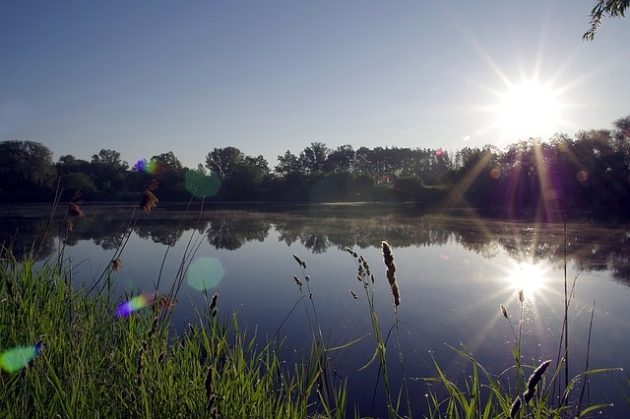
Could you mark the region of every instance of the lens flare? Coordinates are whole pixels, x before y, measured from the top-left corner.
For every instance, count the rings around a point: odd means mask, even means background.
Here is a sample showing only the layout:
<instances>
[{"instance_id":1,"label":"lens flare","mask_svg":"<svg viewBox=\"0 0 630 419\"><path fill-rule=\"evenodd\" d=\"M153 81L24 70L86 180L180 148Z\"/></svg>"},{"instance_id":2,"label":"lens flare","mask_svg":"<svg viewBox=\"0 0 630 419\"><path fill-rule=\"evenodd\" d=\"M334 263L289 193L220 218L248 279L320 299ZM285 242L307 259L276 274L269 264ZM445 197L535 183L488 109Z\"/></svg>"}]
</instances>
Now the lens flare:
<instances>
[{"instance_id":1,"label":"lens flare","mask_svg":"<svg viewBox=\"0 0 630 419\"><path fill-rule=\"evenodd\" d=\"M121 304L116 308L115 313L115 317L119 318L122 317L127 317L133 313L144 308L149 306L153 300L153 296L148 296L141 294Z\"/></svg>"},{"instance_id":2,"label":"lens flare","mask_svg":"<svg viewBox=\"0 0 630 419\"><path fill-rule=\"evenodd\" d=\"M187 281L190 286L200 292L215 288L219 285L225 273L222 264L218 259L210 257L201 257L193 262L188 269L187 277Z\"/></svg>"},{"instance_id":3,"label":"lens flare","mask_svg":"<svg viewBox=\"0 0 630 419\"><path fill-rule=\"evenodd\" d=\"M139 172L145 172L149 174L158 174L161 170L161 163L153 159L149 160L145 159L137 160L133 166L133 170Z\"/></svg>"},{"instance_id":4,"label":"lens flare","mask_svg":"<svg viewBox=\"0 0 630 419\"><path fill-rule=\"evenodd\" d=\"M193 170L188 170L185 175L185 186L188 191L196 197L199 198L211 197L216 195L221 185L221 180L217 175L213 174L209 175Z\"/></svg>"},{"instance_id":5,"label":"lens flare","mask_svg":"<svg viewBox=\"0 0 630 419\"><path fill-rule=\"evenodd\" d=\"M138 172L142 172L145 171L145 168L147 164L147 160L145 159L141 159L137 161L136 162L133 166L133 170Z\"/></svg>"},{"instance_id":6,"label":"lens flare","mask_svg":"<svg viewBox=\"0 0 630 419\"><path fill-rule=\"evenodd\" d=\"M41 352L42 346L41 342L39 342L34 345L28 346L19 346L5 351L0 354L0 369L10 373L16 372L25 367Z\"/></svg>"},{"instance_id":7,"label":"lens flare","mask_svg":"<svg viewBox=\"0 0 630 419\"><path fill-rule=\"evenodd\" d=\"M159 164L157 161L153 160L150 160L146 163L145 168L145 172L149 173L150 174L155 174L158 172Z\"/></svg>"},{"instance_id":8,"label":"lens flare","mask_svg":"<svg viewBox=\"0 0 630 419\"><path fill-rule=\"evenodd\" d=\"M576 175L577 180L582 183L586 182L588 179L588 175L587 171L583 170L580 170Z\"/></svg>"}]
</instances>

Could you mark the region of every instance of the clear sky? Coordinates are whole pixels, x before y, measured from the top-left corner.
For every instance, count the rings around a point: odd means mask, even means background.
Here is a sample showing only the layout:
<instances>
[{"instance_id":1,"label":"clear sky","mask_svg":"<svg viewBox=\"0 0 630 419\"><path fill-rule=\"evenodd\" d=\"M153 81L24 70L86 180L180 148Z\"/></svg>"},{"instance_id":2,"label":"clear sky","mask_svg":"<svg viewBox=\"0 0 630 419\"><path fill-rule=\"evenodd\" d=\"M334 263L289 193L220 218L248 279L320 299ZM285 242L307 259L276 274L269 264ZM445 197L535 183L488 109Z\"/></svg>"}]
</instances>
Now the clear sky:
<instances>
[{"instance_id":1,"label":"clear sky","mask_svg":"<svg viewBox=\"0 0 630 419\"><path fill-rule=\"evenodd\" d=\"M102 148L117 149L128 162L171 150L186 166L196 166L212 148L232 145L251 155L262 154L274 165L276 156L289 149L297 153L314 140L330 145L424 147L452 149L487 144L505 144L512 136L545 138L558 131L574 134L578 129L610 128L613 121L630 113L630 18L605 20L594 42L581 41L594 0L506 1L265 0L183 1L0 1L0 139L38 140L51 148L57 158L64 153L87 159ZM508 124L521 128L525 120L528 133L506 129ZM539 112L534 117L514 118L515 113Z\"/></svg>"}]
</instances>

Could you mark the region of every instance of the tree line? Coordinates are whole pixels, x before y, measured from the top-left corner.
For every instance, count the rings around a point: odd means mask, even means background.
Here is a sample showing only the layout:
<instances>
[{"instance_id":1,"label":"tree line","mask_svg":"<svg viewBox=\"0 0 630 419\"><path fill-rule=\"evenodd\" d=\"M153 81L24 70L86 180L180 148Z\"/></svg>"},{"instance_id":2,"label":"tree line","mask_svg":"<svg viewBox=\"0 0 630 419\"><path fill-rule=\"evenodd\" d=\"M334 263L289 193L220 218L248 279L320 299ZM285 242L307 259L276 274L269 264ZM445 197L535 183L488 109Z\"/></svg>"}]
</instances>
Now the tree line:
<instances>
[{"instance_id":1,"label":"tree line","mask_svg":"<svg viewBox=\"0 0 630 419\"><path fill-rule=\"evenodd\" d=\"M594 214L623 215L630 204L630 115L614 122L614 129L581 131L573 137L560 133L547 140L531 139L514 142L502 149L492 145L464 148L451 153L442 149L389 147L357 148L345 145L332 149L322 142L314 142L296 154L289 150L279 157L273 170L262 155L250 156L235 147L214 148L206 154L205 163L193 168L184 167L172 151L129 164L114 150L102 149L88 161L65 154L54 163L50 148L38 142L9 140L0 142L0 202L50 202L58 189L65 201L79 196L86 201L135 201L151 182L159 184L156 194L163 201L186 201L196 194L189 179L212 179L214 185L202 196L214 201L277 201L300 202L353 201L409 201L448 206L469 206L507 216L522 216L535 213L547 216L553 212L587 211Z\"/></svg>"}]
</instances>

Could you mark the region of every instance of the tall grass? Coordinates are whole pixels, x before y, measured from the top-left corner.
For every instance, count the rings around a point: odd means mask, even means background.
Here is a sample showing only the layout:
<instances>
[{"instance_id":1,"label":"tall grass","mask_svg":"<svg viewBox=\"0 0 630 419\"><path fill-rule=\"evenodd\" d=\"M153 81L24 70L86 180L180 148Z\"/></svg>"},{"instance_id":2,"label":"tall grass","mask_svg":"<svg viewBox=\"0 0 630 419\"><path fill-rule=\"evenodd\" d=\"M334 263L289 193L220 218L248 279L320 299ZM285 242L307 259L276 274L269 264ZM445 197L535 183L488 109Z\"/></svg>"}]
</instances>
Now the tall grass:
<instances>
[{"instance_id":1,"label":"tall grass","mask_svg":"<svg viewBox=\"0 0 630 419\"><path fill-rule=\"evenodd\" d=\"M516 329L513 324L507 308L501 303L499 312L508 322L514 337L512 352L514 366L497 374L492 374L474 358L473 354L460 349L450 347L456 354L471 365L473 373L462 385L447 376L438 363L434 360L437 375L426 379L428 383L436 383L443 388L443 397L437 392L428 393L429 418L490 418L495 417L518 418L544 418L587 417L594 412L610 406L606 403L598 403L584 406L584 390L589 377L593 375L622 371L618 368L589 369L590 342L594 309L591 315L587 345L587 357L584 371L576 376L565 381L566 373L566 360L563 356L555 366L551 377L545 377L545 373L553 361L548 360L538 365L523 365L522 340L522 333L524 318L524 294L519 290L518 297L520 304L520 319ZM511 388L509 377L513 369L515 376L515 387ZM565 324L569 306L565 305L563 324ZM574 394L580 383L582 383L580 394ZM559 350L564 349L568 355L568 347L563 347L562 342ZM527 370L532 371L528 379L526 374ZM560 393L556 396L556 389L560 389ZM563 387L562 381L567 382Z\"/></svg>"},{"instance_id":2,"label":"tall grass","mask_svg":"<svg viewBox=\"0 0 630 419\"><path fill-rule=\"evenodd\" d=\"M302 301L310 330L312 339L311 359L314 359L317 367L318 379L316 391L317 395L317 399L327 417L344 417L346 400L345 381L340 385L335 382L329 356L329 349L324 338L322 328L314 298L310 275L307 274L307 266L305 261L297 255L293 254L293 258L301 270L301 279L296 275L292 276L299 289L301 295L305 284L307 296L302 295L297 302ZM309 303L305 302L307 297ZM341 348L333 348L336 350Z\"/></svg>"},{"instance_id":3,"label":"tall grass","mask_svg":"<svg viewBox=\"0 0 630 419\"><path fill-rule=\"evenodd\" d=\"M43 348L31 366L13 374L0 372L0 417L221 417L238 418L261 417L307 417L313 410L310 405L320 373L312 361L297 362L291 369L284 368L276 352L269 345L258 348L245 332L239 329L235 318L221 322L216 314L199 313L196 323L179 338L170 334L170 321L156 322L162 308L156 305L126 318L113 318L114 306L103 296L88 297L84 290L73 291L55 265L47 265L35 272L32 260L17 261L4 251L0 263L0 349L42 342Z\"/></svg>"}]
</instances>

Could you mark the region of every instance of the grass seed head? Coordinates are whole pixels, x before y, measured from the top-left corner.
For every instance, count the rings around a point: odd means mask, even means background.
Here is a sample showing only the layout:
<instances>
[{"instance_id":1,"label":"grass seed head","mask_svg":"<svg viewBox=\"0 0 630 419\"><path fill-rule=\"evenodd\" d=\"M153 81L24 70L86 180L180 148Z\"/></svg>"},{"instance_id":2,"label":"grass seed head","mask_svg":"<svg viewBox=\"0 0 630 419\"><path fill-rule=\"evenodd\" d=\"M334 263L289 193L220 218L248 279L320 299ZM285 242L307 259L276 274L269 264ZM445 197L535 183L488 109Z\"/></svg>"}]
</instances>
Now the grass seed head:
<instances>
[{"instance_id":1,"label":"grass seed head","mask_svg":"<svg viewBox=\"0 0 630 419\"><path fill-rule=\"evenodd\" d=\"M510 414L510 418L512 418L512 419L516 417L521 407L522 402L519 396L516 396L511 406Z\"/></svg>"},{"instance_id":2,"label":"grass seed head","mask_svg":"<svg viewBox=\"0 0 630 419\"><path fill-rule=\"evenodd\" d=\"M68 215L72 217L77 217L81 218L85 217L85 215L80 206L79 203L75 202L70 202L68 205Z\"/></svg>"},{"instance_id":3,"label":"grass seed head","mask_svg":"<svg viewBox=\"0 0 630 419\"><path fill-rule=\"evenodd\" d=\"M525 400L525 402L529 402L533 396L535 392L535 388L541 379L544 373L551 363L551 359L543 362L537 367L529 378L527 385L527 389L523 396Z\"/></svg>"},{"instance_id":4,"label":"grass seed head","mask_svg":"<svg viewBox=\"0 0 630 419\"><path fill-rule=\"evenodd\" d=\"M356 259L358 258L358 254L355 252L350 248L346 247L344 250L346 251Z\"/></svg>"},{"instance_id":5,"label":"grass seed head","mask_svg":"<svg viewBox=\"0 0 630 419\"><path fill-rule=\"evenodd\" d=\"M121 258L117 258L113 260L112 259L111 266L112 264L112 269L116 272L120 272L120 271L122 267L122 263L120 259Z\"/></svg>"},{"instance_id":6,"label":"grass seed head","mask_svg":"<svg viewBox=\"0 0 630 419\"><path fill-rule=\"evenodd\" d=\"M507 309L504 304L500 304L500 309L503 316L507 319L509 319L509 317Z\"/></svg>"},{"instance_id":7,"label":"grass seed head","mask_svg":"<svg viewBox=\"0 0 630 419\"><path fill-rule=\"evenodd\" d=\"M293 258L295 259L299 266L300 265L304 270L306 267L306 263L298 256L294 254L293 253Z\"/></svg>"},{"instance_id":8,"label":"grass seed head","mask_svg":"<svg viewBox=\"0 0 630 419\"><path fill-rule=\"evenodd\" d=\"M390 245L386 241L382 241L382 250L385 266L386 264L387 270L386 275L391 288L392 294L394 298L394 302L396 306L400 305L400 291L397 283L395 274L396 268L392 251Z\"/></svg>"},{"instance_id":9,"label":"grass seed head","mask_svg":"<svg viewBox=\"0 0 630 419\"><path fill-rule=\"evenodd\" d=\"M159 201L155 194L151 190L147 188L144 193L143 197L139 205L140 208L148 215L157 205Z\"/></svg>"},{"instance_id":10,"label":"grass seed head","mask_svg":"<svg viewBox=\"0 0 630 419\"><path fill-rule=\"evenodd\" d=\"M210 309L211 311L215 309L216 309L218 302L218 293L214 293L211 300Z\"/></svg>"}]
</instances>

